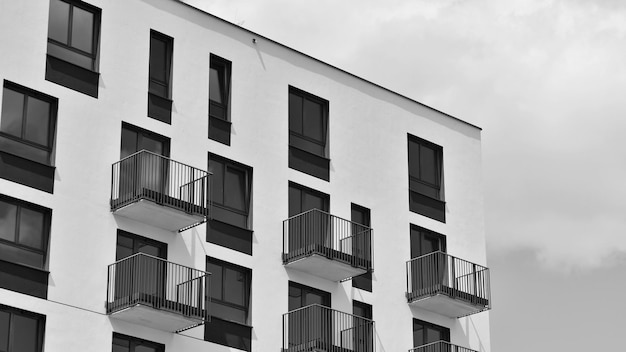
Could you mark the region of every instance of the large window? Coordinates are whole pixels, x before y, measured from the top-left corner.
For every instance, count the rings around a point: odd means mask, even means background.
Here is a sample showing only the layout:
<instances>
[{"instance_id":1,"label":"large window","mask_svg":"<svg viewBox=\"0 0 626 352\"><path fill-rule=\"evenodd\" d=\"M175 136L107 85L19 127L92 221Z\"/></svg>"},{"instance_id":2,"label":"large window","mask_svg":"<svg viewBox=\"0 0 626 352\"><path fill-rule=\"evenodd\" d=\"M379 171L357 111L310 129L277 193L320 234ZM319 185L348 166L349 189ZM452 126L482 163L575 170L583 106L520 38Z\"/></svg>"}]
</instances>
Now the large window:
<instances>
[{"instance_id":1,"label":"large window","mask_svg":"<svg viewBox=\"0 0 626 352\"><path fill-rule=\"evenodd\" d=\"M430 253L439 251L446 252L446 236L412 224L410 226L410 240L411 258L416 258Z\"/></svg>"},{"instance_id":2,"label":"large window","mask_svg":"<svg viewBox=\"0 0 626 352\"><path fill-rule=\"evenodd\" d=\"M328 181L329 175L328 142L327 138L329 105L328 101L293 87L289 87L289 167Z\"/></svg>"},{"instance_id":3,"label":"large window","mask_svg":"<svg viewBox=\"0 0 626 352\"><path fill-rule=\"evenodd\" d=\"M213 243L248 254L252 254L252 237L250 213L252 191L252 168L228 159L209 153L209 170L212 174L212 188L210 193L212 204L212 213L207 228L207 241Z\"/></svg>"},{"instance_id":4,"label":"large window","mask_svg":"<svg viewBox=\"0 0 626 352\"><path fill-rule=\"evenodd\" d=\"M172 103L171 98L171 75L173 47L173 38L167 36L152 30L150 35L149 72L149 88L148 111L148 116L167 123L171 123L171 107Z\"/></svg>"},{"instance_id":5,"label":"large window","mask_svg":"<svg viewBox=\"0 0 626 352\"><path fill-rule=\"evenodd\" d=\"M141 339L129 336L116 333L113 333L112 352L165 352L165 345Z\"/></svg>"},{"instance_id":6,"label":"large window","mask_svg":"<svg viewBox=\"0 0 626 352\"><path fill-rule=\"evenodd\" d=\"M209 92L209 138L230 146L230 123L229 118L230 112L229 108L230 90L231 62L215 55L211 54L210 59Z\"/></svg>"},{"instance_id":7,"label":"large window","mask_svg":"<svg viewBox=\"0 0 626 352\"><path fill-rule=\"evenodd\" d=\"M363 225L369 227L371 226L370 215L370 209L361 206L353 203L351 205L351 221L354 223ZM372 273L370 270L369 272L352 278L352 287L353 287L372 292Z\"/></svg>"},{"instance_id":8,"label":"large window","mask_svg":"<svg viewBox=\"0 0 626 352\"><path fill-rule=\"evenodd\" d=\"M450 330L447 328L424 321L413 319L413 337L414 347L417 347L439 341L450 341Z\"/></svg>"},{"instance_id":9,"label":"large window","mask_svg":"<svg viewBox=\"0 0 626 352\"><path fill-rule=\"evenodd\" d=\"M4 80L2 106L2 112L0 118L0 149L4 151L35 162L47 165L53 165L52 154L56 123L57 99Z\"/></svg>"},{"instance_id":10,"label":"large window","mask_svg":"<svg viewBox=\"0 0 626 352\"><path fill-rule=\"evenodd\" d=\"M210 323L205 324L205 340L224 345L250 351L251 329L248 325L251 277L252 273L250 269L212 258L207 257L207 271L211 272L210 289L210 306L212 319Z\"/></svg>"},{"instance_id":11,"label":"large window","mask_svg":"<svg viewBox=\"0 0 626 352\"><path fill-rule=\"evenodd\" d=\"M442 169L443 149L439 146L409 134L408 139L409 190L410 210L417 213L427 216L440 221L445 222L445 204L444 202L442 182L443 176Z\"/></svg>"},{"instance_id":12,"label":"large window","mask_svg":"<svg viewBox=\"0 0 626 352\"><path fill-rule=\"evenodd\" d=\"M43 349L43 343L45 324L45 316L2 305L0 305L0 351L5 352L41 352Z\"/></svg>"},{"instance_id":13,"label":"large window","mask_svg":"<svg viewBox=\"0 0 626 352\"><path fill-rule=\"evenodd\" d=\"M328 292L316 289L312 287L289 281L289 290L288 310L290 311L313 304L318 304L327 307L331 307L331 294Z\"/></svg>"},{"instance_id":14,"label":"large window","mask_svg":"<svg viewBox=\"0 0 626 352\"><path fill-rule=\"evenodd\" d=\"M48 44L47 51L48 57L46 78L54 82L96 97L98 85L98 67L97 60L99 44L100 20L101 10L84 2L77 0L50 0L50 6L48 26Z\"/></svg>"}]
</instances>

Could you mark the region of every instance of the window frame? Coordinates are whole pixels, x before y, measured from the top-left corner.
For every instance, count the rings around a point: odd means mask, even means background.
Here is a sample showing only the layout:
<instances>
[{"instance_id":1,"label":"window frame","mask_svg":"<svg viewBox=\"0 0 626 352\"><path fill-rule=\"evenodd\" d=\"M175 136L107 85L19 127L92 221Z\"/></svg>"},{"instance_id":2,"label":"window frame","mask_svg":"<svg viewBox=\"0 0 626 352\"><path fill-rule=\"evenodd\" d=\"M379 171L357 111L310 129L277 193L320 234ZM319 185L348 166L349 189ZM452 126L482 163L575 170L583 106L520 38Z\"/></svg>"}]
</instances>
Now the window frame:
<instances>
[{"instance_id":1,"label":"window frame","mask_svg":"<svg viewBox=\"0 0 626 352\"><path fill-rule=\"evenodd\" d=\"M14 234L16 242L19 236L20 219L22 208L25 208L39 213L43 215L43 220L41 238L41 249L31 247L12 241L0 238L0 243L16 248L20 250L35 253L41 256L41 260L42 266L38 266L22 262L18 262L7 260L0 256L0 260L5 260L12 263L43 271L47 270L50 235L52 210L41 206L18 199L2 194L0 194L0 201L16 206L16 217Z\"/></svg>"},{"instance_id":2,"label":"window frame","mask_svg":"<svg viewBox=\"0 0 626 352\"><path fill-rule=\"evenodd\" d=\"M2 116L0 116L0 138L5 138L15 142L20 143L28 147L45 151L47 154L46 160L44 161L18 153L12 151L8 151L2 147L3 151L43 165L50 166L54 166L54 155L56 135L56 127L58 108L58 99L49 95L42 93L10 81L4 79L3 88L2 103L1 112L4 106L6 97L5 90L10 90L23 96L22 117L21 116L22 127L21 136L16 136L2 130ZM49 104L47 145L43 145L29 140L23 137L26 132L25 128L28 111L28 101L30 97L45 102Z\"/></svg>"},{"instance_id":3,"label":"window frame","mask_svg":"<svg viewBox=\"0 0 626 352\"><path fill-rule=\"evenodd\" d=\"M210 54L210 62L209 81L211 81L212 70L216 70L218 73L218 80L222 94L221 98L222 102L218 102L211 99L210 91L209 92L209 117L218 119L224 121L230 121L231 74L232 70L232 62L214 54ZM222 117L211 113L211 106L216 106L224 110L224 116ZM210 90L210 84L208 89Z\"/></svg>"},{"instance_id":4,"label":"window frame","mask_svg":"<svg viewBox=\"0 0 626 352\"><path fill-rule=\"evenodd\" d=\"M212 290L214 283L211 283L211 290L208 291L207 299L209 300L211 305L219 304L231 308L242 310L245 314L244 322L213 315L217 318L224 321L231 322L241 325L247 325L250 319L250 310L252 275L252 270L248 268L241 266L215 258L207 256L206 259L207 272L212 272L209 268L209 263L217 266L221 266L222 270L226 268L239 272L240 275L243 275L244 288L243 297L244 305L240 305L212 297ZM222 280L221 285L222 289L221 296L224 297L224 275L222 275Z\"/></svg>"},{"instance_id":5,"label":"window frame","mask_svg":"<svg viewBox=\"0 0 626 352\"><path fill-rule=\"evenodd\" d=\"M149 57L149 71L148 75L149 79L149 83L148 92L155 96L169 100L172 100L172 91L171 87L172 83L173 50L173 38L157 31L151 29L150 32ZM165 45L164 59L165 67L165 74L164 72L165 81L161 81L153 77L154 67L152 56L152 39L162 41ZM152 88L153 83L166 89L165 96L159 93Z\"/></svg>"},{"instance_id":6,"label":"window frame","mask_svg":"<svg viewBox=\"0 0 626 352\"><path fill-rule=\"evenodd\" d=\"M39 352L43 351L43 342L45 334L45 324L46 316L44 315L24 310L1 304L0 305L0 312L4 312L9 314L9 320L7 338L8 336L7 345L7 352L21 352L14 350L12 335L14 331L12 327L12 320L15 315L32 319L36 320L37 326L35 334L37 335L37 340L35 343L35 350Z\"/></svg>"},{"instance_id":7,"label":"window frame","mask_svg":"<svg viewBox=\"0 0 626 352\"><path fill-rule=\"evenodd\" d=\"M48 45L54 45L63 49L86 57L91 60L91 67L89 68L52 54L47 49L47 54L55 58L93 72L98 72L99 69L98 64L100 37L101 21L101 9L84 2L76 0L55 0L66 3L70 6L69 8L67 30L68 28L68 45L50 37L50 27L51 19L49 10L48 27L48 38L47 36ZM71 45L73 33L73 15L75 6L93 15L91 52L84 51Z\"/></svg>"},{"instance_id":8,"label":"window frame","mask_svg":"<svg viewBox=\"0 0 626 352\"><path fill-rule=\"evenodd\" d=\"M165 345L151 341L119 333L113 331L112 342L112 347L115 342L116 337L118 339L125 340L129 342L129 352L134 352L137 346L145 345L144 346L155 348L156 352L165 352Z\"/></svg>"},{"instance_id":9,"label":"window frame","mask_svg":"<svg viewBox=\"0 0 626 352\"><path fill-rule=\"evenodd\" d=\"M216 186L215 177L213 177L212 186L210 197L212 206L217 207L241 216L244 217L246 226L243 228L250 230L251 228L251 216L253 177L253 168L240 163L209 152L208 155L208 166L209 172L215 174L212 170L211 162L222 163L222 186L221 184L223 197L221 204L213 199L215 193L213 190ZM227 172L230 168L231 169L244 174L244 189L242 190L244 195L244 209L238 209L225 204ZM217 218L216 220L226 223L233 226L240 227L240 226Z\"/></svg>"},{"instance_id":10,"label":"window frame","mask_svg":"<svg viewBox=\"0 0 626 352\"><path fill-rule=\"evenodd\" d=\"M329 101L325 99L295 87L289 85L289 119L288 117L289 123L289 146L323 158L328 159L329 150L328 145L328 139L329 135L328 131L329 123ZM322 124L321 129L322 135L322 139L318 140L312 137L306 135L304 125L304 103L305 99L320 105L322 109L322 114L320 118ZM303 99L302 110L299 116L300 124L302 127L302 132L295 131L292 127L292 117L291 96L292 94L298 96ZM298 138L310 143L312 143L322 147L323 151L322 153L317 153L311 150L307 150L293 144L292 141L292 137Z\"/></svg>"},{"instance_id":11,"label":"window frame","mask_svg":"<svg viewBox=\"0 0 626 352\"><path fill-rule=\"evenodd\" d=\"M444 201L443 182L443 147L431 142L409 134L408 141L409 189L412 191L433 199ZM421 162L421 148L425 147L434 150L435 162L434 168L437 174L436 177L437 184L431 183L422 179L421 171L422 167ZM437 191L438 197L433 197L420 191L413 186L413 182L423 185ZM417 160L417 168L419 169L420 175L412 175L411 170L412 169L411 164ZM418 156L411 156L411 143L415 144L419 147Z\"/></svg>"}]
</instances>

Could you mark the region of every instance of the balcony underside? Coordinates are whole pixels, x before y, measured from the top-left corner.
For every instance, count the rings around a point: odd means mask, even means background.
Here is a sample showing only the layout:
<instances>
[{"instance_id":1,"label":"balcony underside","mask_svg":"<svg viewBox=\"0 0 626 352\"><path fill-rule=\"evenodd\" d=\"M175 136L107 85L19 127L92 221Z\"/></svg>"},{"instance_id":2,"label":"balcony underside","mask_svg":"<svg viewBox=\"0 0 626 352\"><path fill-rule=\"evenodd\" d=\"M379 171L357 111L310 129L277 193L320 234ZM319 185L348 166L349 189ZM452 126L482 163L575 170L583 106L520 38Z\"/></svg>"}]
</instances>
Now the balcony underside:
<instances>
[{"instance_id":1,"label":"balcony underside","mask_svg":"<svg viewBox=\"0 0 626 352\"><path fill-rule=\"evenodd\" d=\"M140 198L132 202L125 203L127 204L115 206L115 199L113 202L114 214L122 216L147 224L165 229L169 231L180 231L203 223L206 219L200 210L203 208L197 206L191 206L194 208L198 208L196 212L189 213L179 209L190 208L188 203L178 200L181 203L186 203L186 205L182 205L178 208L170 205L161 205L149 199Z\"/></svg>"},{"instance_id":2,"label":"balcony underside","mask_svg":"<svg viewBox=\"0 0 626 352\"><path fill-rule=\"evenodd\" d=\"M364 259L360 259L352 255L334 250L326 247L312 245L306 248L294 250L287 254L283 254L283 263L288 268L304 272L333 281L340 281L364 274L368 272L367 268L371 267L370 262Z\"/></svg>"},{"instance_id":3,"label":"balcony underside","mask_svg":"<svg viewBox=\"0 0 626 352\"><path fill-rule=\"evenodd\" d=\"M149 305L138 303L120 310L110 313L111 317L129 322L135 324L141 325L160 330L170 332L175 332L188 329L200 325L204 323L204 318L193 316L187 316L175 311L168 310L156 309Z\"/></svg>"},{"instance_id":4,"label":"balcony underside","mask_svg":"<svg viewBox=\"0 0 626 352\"><path fill-rule=\"evenodd\" d=\"M481 312L488 309L490 303L487 299L449 287L442 285L432 294L421 294L419 289L407 294L407 300L410 305L453 318L457 318ZM427 291L431 292L434 290L430 289Z\"/></svg>"},{"instance_id":5,"label":"balcony underside","mask_svg":"<svg viewBox=\"0 0 626 352\"><path fill-rule=\"evenodd\" d=\"M330 345L323 341L315 340L305 342L298 344L294 344L288 348L282 348L280 352L373 352L373 347L368 345L369 346L355 346L354 341L345 341L345 346L341 346L334 344Z\"/></svg>"}]
</instances>

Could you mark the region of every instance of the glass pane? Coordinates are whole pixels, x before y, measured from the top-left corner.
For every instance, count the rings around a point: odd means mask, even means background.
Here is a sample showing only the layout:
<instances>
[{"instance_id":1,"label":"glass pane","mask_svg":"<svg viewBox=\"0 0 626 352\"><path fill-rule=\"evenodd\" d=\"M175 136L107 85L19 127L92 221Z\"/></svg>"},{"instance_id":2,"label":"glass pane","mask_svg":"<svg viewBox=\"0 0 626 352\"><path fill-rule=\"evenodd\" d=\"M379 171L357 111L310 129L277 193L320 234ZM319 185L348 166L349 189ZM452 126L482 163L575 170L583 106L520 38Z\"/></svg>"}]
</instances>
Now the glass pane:
<instances>
[{"instance_id":1,"label":"glass pane","mask_svg":"<svg viewBox=\"0 0 626 352\"><path fill-rule=\"evenodd\" d=\"M13 350L23 352L37 352L37 344L38 340L37 331L37 320L35 319L14 314L13 317L12 338Z\"/></svg>"},{"instance_id":2,"label":"glass pane","mask_svg":"<svg viewBox=\"0 0 626 352\"><path fill-rule=\"evenodd\" d=\"M426 339L426 343L430 343L442 340L442 335L440 330L435 329L431 328L427 328L426 331L427 334Z\"/></svg>"},{"instance_id":3,"label":"glass pane","mask_svg":"<svg viewBox=\"0 0 626 352\"><path fill-rule=\"evenodd\" d=\"M155 352L158 350L154 347L143 345L137 345L134 350L134 352Z\"/></svg>"},{"instance_id":4,"label":"glass pane","mask_svg":"<svg viewBox=\"0 0 626 352\"><path fill-rule=\"evenodd\" d=\"M221 67L219 71L215 68L211 66L210 73L210 77L209 96L210 100L220 103L223 103L222 99L223 93L223 80L219 78L223 75L223 70Z\"/></svg>"},{"instance_id":5,"label":"glass pane","mask_svg":"<svg viewBox=\"0 0 626 352\"><path fill-rule=\"evenodd\" d=\"M30 145L24 143L20 141L16 141L9 138L5 138L4 136L0 136L0 149L33 161L41 163L50 165L49 156L50 155L49 151L41 149L37 147Z\"/></svg>"},{"instance_id":6,"label":"glass pane","mask_svg":"<svg viewBox=\"0 0 626 352\"><path fill-rule=\"evenodd\" d=\"M222 266L208 262L207 265L207 271L212 274L210 278L211 298L221 300L222 298L222 280L223 282L222 273Z\"/></svg>"},{"instance_id":7,"label":"glass pane","mask_svg":"<svg viewBox=\"0 0 626 352\"><path fill-rule=\"evenodd\" d=\"M89 70L94 70L93 64L94 60L90 57L84 54L73 51L65 47L58 45L54 43L48 43L48 49L47 54L71 63Z\"/></svg>"},{"instance_id":8,"label":"glass pane","mask_svg":"<svg viewBox=\"0 0 626 352\"><path fill-rule=\"evenodd\" d=\"M327 212L325 199L322 198L314 194L306 192L302 192L303 201L302 212L313 209L317 209L325 211Z\"/></svg>"},{"instance_id":9,"label":"glass pane","mask_svg":"<svg viewBox=\"0 0 626 352\"><path fill-rule=\"evenodd\" d=\"M0 351L7 351L8 349L9 326L10 313L6 312L0 311Z\"/></svg>"},{"instance_id":10,"label":"glass pane","mask_svg":"<svg viewBox=\"0 0 626 352\"><path fill-rule=\"evenodd\" d=\"M224 276L224 300L228 302L242 306L245 306L245 275L238 271L228 268L224 268L223 274Z\"/></svg>"},{"instance_id":11,"label":"glass pane","mask_svg":"<svg viewBox=\"0 0 626 352\"><path fill-rule=\"evenodd\" d=\"M16 226L17 206L0 200L0 239L9 240L7 241L15 242L16 238L15 234Z\"/></svg>"},{"instance_id":12,"label":"glass pane","mask_svg":"<svg viewBox=\"0 0 626 352\"><path fill-rule=\"evenodd\" d=\"M323 116L323 112L321 104L305 99L304 102L304 114L303 123L304 135L308 137L312 138L325 144L324 131Z\"/></svg>"},{"instance_id":13,"label":"glass pane","mask_svg":"<svg viewBox=\"0 0 626 352\"><path fill-rule=\"evenodd\" d=\"M28 97L27 104L27 113L25 131L24 130L25 139L45 146L50 146L49 139L50 117L50 103L32 97Z\"/></svg>"},{"instance_id":14,"label":"glass pane","mask_svg":"<svg viewBox=\"0 0 626 352\"><path fill-rule=\"evenodd\" d=\"M2 112L0 116L0 131L22 138L22 124L24 100L24 95L4 87L3 91Z\"/></svg>"},{"instance_id":15,"label":"glass pane","mask_svg":"<svg viewBox=\"0 0 626 352\"><path fill-rule=\"evenodd\" d=\"M212 201L223 206L224 202L224 179L223 170L224 166L222 162L215 160L209 160L209 170L212 174L212 188L211 197Z\"/></svg>"},{"instance_id":16,"label":"glass pane","mask_svg":"<svg viewBox=\"0 0 626 352\"><path fill-rule=\"evenodd\" d=\"M420 147L419 144L409 140L409 147L408 151L409 155L409 176L419 179L420 175L419 168L420 164L419 163L419 151Z\"/></svg>"},{"instance_id":17,"label":"glass pane","mask_svg":"<svg viewBox=\"0 0 626 352\"><path fill-rule=\"evenodd\" d=\"M130 256L134 253L132 249L124 246L121 246L118 242L118 245L116 249L116 261L119 260L126 258Z\"/></svg>"},{"instance_id":18,"label":"glass pane","mask_svg":"<svg viewBox=\"0 0 626 352\"><path fill-rule=\"evenodd\" d=\"M0 242L0 253L2 253L2 259L9 262L19 263L31 266L38 268L43 268L44 266L43 260L44 260L43 254L17 247L13 245Z\"/></svg>"},{"instance_id":19,"label":"glass pane","mask_svg":"<svg viewBox=\"0 0 626 352\"><path fill-rule=\"evenodd\" d=\"M94 15L90 12L84 10L78 7L74 6L72 22L72 41L71 45L76 48L89 53L93 53L93 33Z\"/></svg>"},{"instance_id":20,"label":"glass pane","mask_svg":"<svg viewBox=\"0 0 626 352\"><path fill-rule=\"evenodd\" d=\"M153 256L157 257L161 257L161 253L160 248L143 242L139 242L138 244L137 253L144 253Z\"/></svg>"},{"instance_id":21,"label":"glass pane","mask_svg":"<svg viewBox=\"0 0 626 352\"><path fill-rule=\"evenodd\" d=\"M113 346L112 352L130 352L130 343L128 340L113 336L113 342L112 344Z\"/></svg>"},{"instance_id":22,"label":"glass pane","mask_svg":"<svg viewBox=\"0 0 626 352\"><path fill-rule=\"evenodd\" d=\"M19 243L26 246L38 249L43 249L44 215L40 212L34 211L30 209L22 207L20 214Z\"/></svg>"},{"instance_id":23,"label":"glass pane","mask_svg":"<svg viewBox=\"0 0 626 352\"><path fill-rule=\"evenodd\" d=\"M293 131L301 134L303 133L302 128L302 97L292 93L289 93L289 127L290 131Z\"/></svg>"},{"instance_id":24,"label":"glass pane","mask_svg":"<svg viewBox=\"0 0 626 352\"><path fill-rule=\"evenodd\" d=\"M226 196L225 205L241 211L246 211L245 200L245 172L235 169L228 167L226 170L225 189L224 192Z\"/></svg>"},{"instance_id":25,"label":"glass pane","mask_svg":"<svg viewBox=\"0 0 626 352\"><path fill-rule=\"evenodd\" d=\"M323 297L323 296L313 292L305 292L304 298L304 302L303 306L305 306L313 304L318 304L322 305L325 303Z\"/></svg>"},{"instance_id":26,"label":"glass pane","mask_svg":"<svg viewBox=\"0 0 626 352\"><path fill-rule=\"evenodd\" d=\"M138 139L137 133L128 129L123 128L121 138L121 152L120 158L124 158L138 151L137 148L137 137Z\"/></svg>"},{"instance_id":27,"label":"glass pane","mask_svg":"<svg viewBox=\"0 0 626 352\"><path fill-rule=\"evenodd\" d=\"M288 198L289 208L289 217L294 216L302 212L301 201L301 191L298 189L294 187L289 187L289 194Z\"/></svg>"},{"instance_id":28,"label":"glass pane","mask_svg":"<svg viewBox=\"0 0 626 352\"><path fill-rule=\"evenodd\" d=\"M297 287L289 286L289 293L288 310L290 311L302 307L302 291L301 289Z\"/></svg>"},{"instance_id":29,"label":"glass pane","mask_svg":"<svg viewBox=\"0 0 626 352\"><path fill-rule=\"evenodd\" d=\"M164 149L164 145L162 141L152 138L146 135L140 134L138 140L138 150L146 150L154 153L159 155L163 155Z\"/></svg>"},{"instance_id":30,"label":"glass pane","mask_svg":"<svg viewBox=\"0 0 626 352\"><path fill-rule=\"evenodd\" d=\"M166 80L166 50L167 46L165 42L156 38L151 37L150 46L150 65L149 63L150 78L158 81L165 82Z\"/></svg>"},{"instance_id":31,"label":"glass pane","mask_svg":"<svg viewBox=\"0 0 626 352\"><path fill-rule=\"evenodd\" d=\"M424 328L422 325L418 324L414 324L413 330L413 334L414 346L416 347L424 345L426 343L424 337Z\"/></svg>"},{"instance_id":32,"label":"glass pane","mask_svg":"<svg viewBox=\"0 0 626 352\"><path fill-rule=\"evenodd\" d=\"M422 145L420 148L420 179L426 182L437 185L439 184L438 175L436 156L436 151L433 149Z\"/></svg>"},{"instance_id":33,"label":"glass pane","mask_svg":"<svg viewBox=\"0 0 626 352\"><path fill-rule=\"evenodd\" d=\"M55 40L63 43L68 45L68 35L69 13L69 4L66 3L59 0L50 0L50 7L48 29L48 37Z\"/></svg>"},{"instance_id":34,"label":"glass pane","mask_svg":"<svg viewBox=\"0 0 626 352\"><path fill-rule=\"evenodd\" d=\"M217 302L211 302L211 312L212 316L213 316L227 320L238 322L244 324L246 323L246 311L236 308L224 305Z\"/></svg>"}]
</instances>

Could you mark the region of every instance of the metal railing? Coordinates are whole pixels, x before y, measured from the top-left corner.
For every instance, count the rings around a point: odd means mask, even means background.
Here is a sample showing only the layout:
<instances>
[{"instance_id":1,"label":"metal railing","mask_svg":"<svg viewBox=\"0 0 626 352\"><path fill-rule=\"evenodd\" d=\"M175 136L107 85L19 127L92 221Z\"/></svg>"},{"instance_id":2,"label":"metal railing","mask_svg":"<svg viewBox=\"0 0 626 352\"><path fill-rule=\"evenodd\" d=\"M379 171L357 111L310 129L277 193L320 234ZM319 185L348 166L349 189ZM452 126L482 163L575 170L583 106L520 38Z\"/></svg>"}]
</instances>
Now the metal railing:
<instances>
[{"instance_id":1,"label":"metal railing","mask_svg":"<svg viewBox=\"0 0 626 352\"><path fill-rule=\"evenodd\" d=\"M407 298L409 302L416 300L425 296L431 296L437 294L444 294L456 299L462 300L474 305L482 307L479 311L491 308L489 269L450 255L441 251L437 251L412 259L406 263L407 275Z\"/></svg>"},{"instance_id":2,"label":"metal railing","mask_svg":"<svg viewBox=\"0 0 626 352\"><path fill-rule=\"evenodd\" d=\"M375 336L374 321L365 318L331 309L317 304L307 306L291 311L283 315L283 351L295 352L320 350L327 351L336 351L375 352Z\"/></svg>"},{"instance_id":3,"label":"metal railing","mask_svg":"<svg viewBox=\"0 0 626 352\"><path fill-rule=\"evenodd\" d=\"M188 213L209 217L210 199L208 194L210 187L210 173L145 150L141 150L117 162L112 165L111 210L115 210L141 199L147 199L159 204L166 205Z\"/></svg>"},{"instance_id":4,"label":"metal railing","mask_svg":"<svg viewBox=\"0 0 626 352\"><path fill-rule=\"evenodd\" d=\"M106 307L108 314L140 304L150 306L156 309L165 310L209 322L209 310L208 303L205 298L209 292L210 273L170 262L144 253L137 253L126 258L120 260L108 266L107 298Z\"/></svg>"},{"instance_id":5,"label":"metal railing","mask_svg":"<svg viewBox=\"0 0 626 352\"><path fill-rule=\"evenodd\" d=\"M373 270L372 229L368 227L330 214L317 209L312 209L283 221L283 263L286 264L297 259L314 254L319 254L335 260L343 261L353 266L368 270Z\"/></svg>"},{"instance_id":6,"label":"metal railing","mask_svg":"<svg viewBox=\"0 0 626 352\"><path fill-rule=\"evenodd\" d=\"M446 341L439 341L427 344L410 349L408 352L478 352L467 348L455 345L452 344Z\"/></svg>"}]
</instances>

